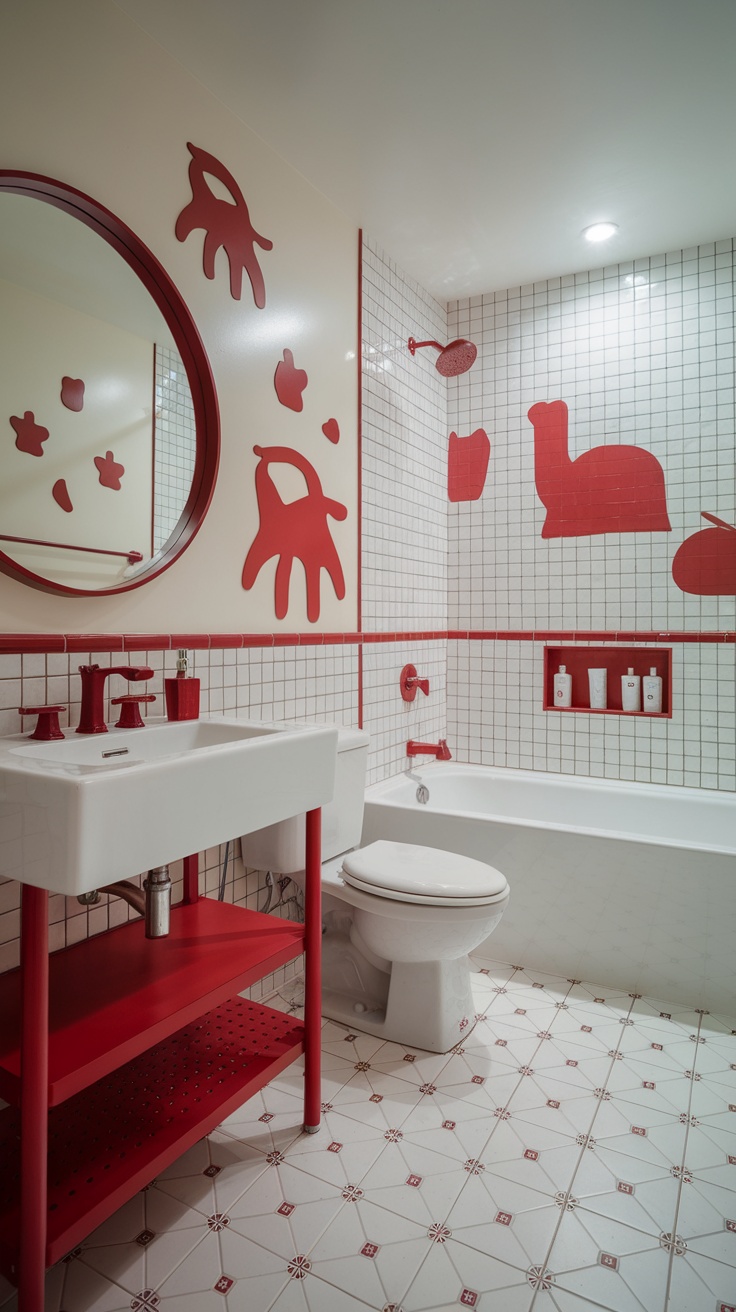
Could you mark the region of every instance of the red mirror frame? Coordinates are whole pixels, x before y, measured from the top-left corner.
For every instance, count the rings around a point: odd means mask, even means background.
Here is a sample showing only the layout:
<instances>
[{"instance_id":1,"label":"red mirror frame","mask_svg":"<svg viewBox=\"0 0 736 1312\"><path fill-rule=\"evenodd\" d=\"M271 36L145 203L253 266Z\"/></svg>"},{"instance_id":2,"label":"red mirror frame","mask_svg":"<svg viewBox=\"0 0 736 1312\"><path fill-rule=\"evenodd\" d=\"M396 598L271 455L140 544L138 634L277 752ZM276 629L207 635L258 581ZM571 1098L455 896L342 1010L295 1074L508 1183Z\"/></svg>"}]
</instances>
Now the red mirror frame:
<instances>
[{"instance_id":1,"label":"red mirror frame","mask_svg":"<svg viewBox=\"0 0 736 1312\"><path fill-rule=\"evenodd\" d=\"M4 552L0 550L0 572L47 593L81 596L110 596L137 588L158 576L175 562L198 532L213 496L219 463L220 441L219 411L214 379L206 352L194 320L178 290L159 261L127 225L91 197L63 183L34 173L0 169L0 192L10 192L37 199L62 210L84 223L113 247L137 275L157 305L170 329L185 368L192 396L196 433L195 467L188 498L179 520L164 549L134 578L115 586L99 589L85 589L54 583L16 563Z\"/></svg>"}]
</instances>

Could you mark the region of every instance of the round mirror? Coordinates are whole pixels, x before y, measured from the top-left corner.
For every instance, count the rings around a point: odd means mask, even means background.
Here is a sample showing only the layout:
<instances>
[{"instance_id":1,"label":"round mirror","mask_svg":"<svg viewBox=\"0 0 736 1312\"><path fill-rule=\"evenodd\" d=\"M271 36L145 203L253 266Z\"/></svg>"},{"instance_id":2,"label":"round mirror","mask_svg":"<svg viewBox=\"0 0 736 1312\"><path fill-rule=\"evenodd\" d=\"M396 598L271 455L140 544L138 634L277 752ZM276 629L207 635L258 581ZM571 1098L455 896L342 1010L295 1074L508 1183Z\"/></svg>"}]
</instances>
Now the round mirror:
<instances>
[{"instance_id":1,"label":"round mirror","mask_svg":"<svg viewBox=\"0 0 736 1312\"><path fill-rule=\"evenodd\" d=\"M0 170L0 571L51 592L80 595L117 593L142 585L173 563L195 535L212 497L219 458L219 421L213 377L197 329L181 297L158 261L124 224L90 198L50 179Z\"/></svg>"}]
</instances>

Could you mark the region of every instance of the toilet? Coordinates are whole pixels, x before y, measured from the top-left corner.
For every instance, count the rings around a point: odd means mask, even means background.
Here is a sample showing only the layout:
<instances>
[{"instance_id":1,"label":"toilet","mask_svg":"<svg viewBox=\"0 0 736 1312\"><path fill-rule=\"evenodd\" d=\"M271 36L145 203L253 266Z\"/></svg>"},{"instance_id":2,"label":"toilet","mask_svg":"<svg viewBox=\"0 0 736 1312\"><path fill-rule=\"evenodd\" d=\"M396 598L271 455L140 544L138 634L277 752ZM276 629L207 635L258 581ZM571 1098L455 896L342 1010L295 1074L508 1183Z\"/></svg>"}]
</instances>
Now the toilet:
<instances>
[{"instance_id":1,"label":"toilet","mask_svg":"<svg viewBox=\"0 0 736 1312\"><path fill-rule=\"evenodd\" d=\"M444 1053L456 1044L473 1023L475 1009L471 989L469 953L493 931L508 903L509 891L506 879L497 869L473 859L438 849L380 840L360 849L369 738L360 730L339 731L334 799L322 809L323 974L323 1014L346 1025L409 1046ZM242 854L246 866L288 876L304 889L304 817L296 817L242 837Z\"/></svg>"}]
</instances>

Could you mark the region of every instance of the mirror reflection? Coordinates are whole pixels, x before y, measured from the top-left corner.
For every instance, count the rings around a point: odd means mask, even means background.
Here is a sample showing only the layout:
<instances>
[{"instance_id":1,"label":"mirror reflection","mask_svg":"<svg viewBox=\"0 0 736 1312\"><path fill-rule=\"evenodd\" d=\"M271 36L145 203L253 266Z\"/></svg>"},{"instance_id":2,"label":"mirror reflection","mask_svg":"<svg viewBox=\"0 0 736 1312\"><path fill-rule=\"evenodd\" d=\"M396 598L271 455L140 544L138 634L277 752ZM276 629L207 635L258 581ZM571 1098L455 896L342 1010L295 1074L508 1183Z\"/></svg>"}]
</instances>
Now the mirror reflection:
<instances>
[{"instance_id":1,"label":"mirror reflection","mask_svg":"<svg viewBox=\"0 0 736 1312\"><path fill-rule=\"evenodd\" d=\"M196 442L195 419L188 377L165 319L137 275L111 245L75 217L39 199L5 192L0 195L0 550L13 561L52 584L93 591L117 587L151 565L171 537L188 500L195 466Z\"/></svg>"}]
</instances>

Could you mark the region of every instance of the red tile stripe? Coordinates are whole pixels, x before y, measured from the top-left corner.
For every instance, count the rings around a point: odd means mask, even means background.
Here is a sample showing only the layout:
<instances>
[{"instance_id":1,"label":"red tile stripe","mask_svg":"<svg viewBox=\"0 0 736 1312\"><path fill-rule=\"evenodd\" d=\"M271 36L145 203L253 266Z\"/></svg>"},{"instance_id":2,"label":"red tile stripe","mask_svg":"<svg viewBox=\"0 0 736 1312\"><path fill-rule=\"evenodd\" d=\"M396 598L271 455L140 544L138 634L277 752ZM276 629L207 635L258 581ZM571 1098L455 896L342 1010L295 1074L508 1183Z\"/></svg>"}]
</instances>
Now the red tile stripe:
<instances>
[{"instance_id":1,"label":"red tile stripe","mask_svg":"<svg viewBox=\"0 0 736 1312\"><path fill-rule=\"evenodd\" d=\"M346 645L369 643L402 643L453 640L482 641L653 643L736 643L736 631L612 631L556 630L399 630L382 632L286 633L280 632L268 634L222 633L207 634L199 633L146 634L142 633L107 634L91 633L87 634L11 633L0 634L0 654L59 653L75 653L95 651L125 652L147 650L175 650L179 648L210 650L229 648Z\"/></svg>"}]
</instances>

